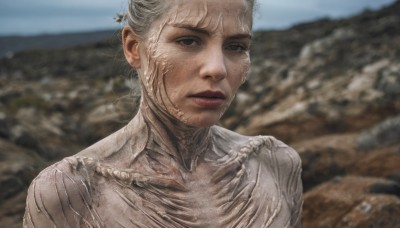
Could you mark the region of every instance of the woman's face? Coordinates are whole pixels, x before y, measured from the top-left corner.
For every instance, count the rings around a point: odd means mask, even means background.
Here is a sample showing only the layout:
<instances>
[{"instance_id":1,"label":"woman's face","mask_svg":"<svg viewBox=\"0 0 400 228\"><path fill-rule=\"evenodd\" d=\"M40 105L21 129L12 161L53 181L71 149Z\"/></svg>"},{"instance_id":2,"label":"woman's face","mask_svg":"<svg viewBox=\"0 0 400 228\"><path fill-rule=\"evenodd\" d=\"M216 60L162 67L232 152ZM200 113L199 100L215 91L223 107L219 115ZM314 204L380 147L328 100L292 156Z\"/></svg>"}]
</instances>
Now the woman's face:
<instances>
[{"instance_id":1,"label":"woman's face","mask_svg":"<svg viewBox=\"0 0 400 228\"><path fill-rule=\"evenodd\" d=\"M174 6L166 13L152 24L144 40L139 44L140 62L139 72L145 91L154 102L177 119L191 126L200 127L207 127L216 123L232 101L237 90L244 81L250 66L249 48L251 39L251 24L252 10L246 0L175 0Z\"/></svg>"}]
</instances>

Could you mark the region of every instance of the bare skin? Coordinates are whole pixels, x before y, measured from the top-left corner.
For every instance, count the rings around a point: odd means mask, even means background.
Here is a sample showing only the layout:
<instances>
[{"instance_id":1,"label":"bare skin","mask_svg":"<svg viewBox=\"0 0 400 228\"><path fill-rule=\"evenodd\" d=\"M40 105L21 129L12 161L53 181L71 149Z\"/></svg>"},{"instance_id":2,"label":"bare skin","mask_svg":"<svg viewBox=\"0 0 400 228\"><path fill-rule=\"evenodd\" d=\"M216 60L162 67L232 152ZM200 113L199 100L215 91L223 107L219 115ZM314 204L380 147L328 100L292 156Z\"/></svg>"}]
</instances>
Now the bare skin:
<instances>
[{"instance_id":1,"label":"bare skin","mask_svg":"<svg viewBox=\"0 0 400 228\"><path fill-rule=\"evenodd\" d=\"M139 112L127 126L90 147L47 168L33 181L29 190L23 227L295 227L299 226L302 200L302 187L300 177L301 168L299 156L289 147L272 137L265 136L249 137L240 135L220 127L214 126L233 99L236 91L246 77L250 62L248 50L251 38L250 13L245 0L176 0L175 4L165 16L154 22L146 39L140 39L128 27L123 30L124 50L128 63L138 70L142 85L142 99Z\"/></svg>"}]
</instances>

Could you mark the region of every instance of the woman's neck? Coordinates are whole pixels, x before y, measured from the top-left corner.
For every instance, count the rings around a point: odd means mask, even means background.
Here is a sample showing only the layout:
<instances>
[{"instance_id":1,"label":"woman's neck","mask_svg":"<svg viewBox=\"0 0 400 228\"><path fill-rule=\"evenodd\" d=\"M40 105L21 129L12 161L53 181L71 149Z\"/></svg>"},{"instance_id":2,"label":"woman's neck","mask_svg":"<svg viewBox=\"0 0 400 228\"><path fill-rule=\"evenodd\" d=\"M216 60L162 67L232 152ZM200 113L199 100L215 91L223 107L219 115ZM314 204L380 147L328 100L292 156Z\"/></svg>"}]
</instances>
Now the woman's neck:
<instances>
[{"instance_id":1,"label":"woman's neck","mask_svg":"<svg viewBox=\"0 0 400 228\"><path fill-rule=\"evenodd\" d=\"M158 150L162 150L160 152L173 157L186 171L191 171L196 167L199 156L211 147L210 128L200 128L189 126L178 120L155 104L147 97L142 97L139 113L143 116L144 121L148 128L149 136L149 140L146 147L147 149Z\"/></svg>"}]
</instances>

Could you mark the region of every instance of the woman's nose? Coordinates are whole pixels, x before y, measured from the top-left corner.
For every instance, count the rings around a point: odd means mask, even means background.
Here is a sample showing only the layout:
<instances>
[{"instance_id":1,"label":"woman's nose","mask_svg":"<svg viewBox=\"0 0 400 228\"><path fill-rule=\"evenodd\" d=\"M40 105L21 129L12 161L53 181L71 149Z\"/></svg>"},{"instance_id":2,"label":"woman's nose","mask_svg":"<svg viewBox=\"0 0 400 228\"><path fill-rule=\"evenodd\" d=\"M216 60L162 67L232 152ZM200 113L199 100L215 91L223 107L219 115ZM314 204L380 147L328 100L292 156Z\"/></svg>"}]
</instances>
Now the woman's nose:
<instances>
[{"instance_id":1,"label":"woman's nose","mask_svg":"<svg viewBox=\"0 0 400 228\"><path fill-rule=\"evenodd\" d=\"M200 72L201 77L206 79L210 79L214 81L219 81L223 79L227 76L226 61L223 51L221 48L213 48L206 52L206 54L202 56L202 61L203 63Z\"/></svg>"}]
</instances>

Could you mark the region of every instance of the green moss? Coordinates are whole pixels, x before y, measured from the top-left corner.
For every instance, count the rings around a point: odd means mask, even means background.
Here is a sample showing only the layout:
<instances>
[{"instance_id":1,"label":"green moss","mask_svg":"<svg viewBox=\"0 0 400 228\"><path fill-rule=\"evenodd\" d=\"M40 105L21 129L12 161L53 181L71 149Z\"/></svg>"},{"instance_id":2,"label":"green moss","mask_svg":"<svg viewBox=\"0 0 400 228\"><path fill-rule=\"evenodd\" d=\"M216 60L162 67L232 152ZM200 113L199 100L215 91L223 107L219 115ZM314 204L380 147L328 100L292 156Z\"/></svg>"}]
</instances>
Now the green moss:
<instances>
[{"instance_id":1,"label":"green moss","mask_svg":"<svg viewBox=\"0 0 400 228\"><path fill-rule=\"evenodd\" d=\"M8 105L11 111L14 111L12 112L19 110L20 108L31 107L37 108L38 109L47 110L52 106L48 102L43 99L38 97L30 96L25 95L12 100L13 101L10 101Z\"/></svg>"}]
</instances>

